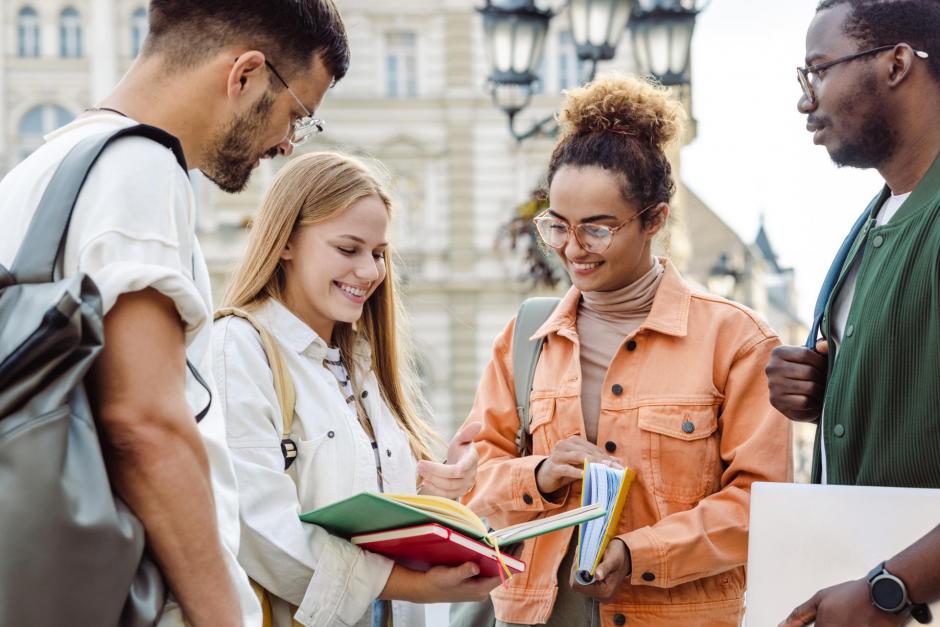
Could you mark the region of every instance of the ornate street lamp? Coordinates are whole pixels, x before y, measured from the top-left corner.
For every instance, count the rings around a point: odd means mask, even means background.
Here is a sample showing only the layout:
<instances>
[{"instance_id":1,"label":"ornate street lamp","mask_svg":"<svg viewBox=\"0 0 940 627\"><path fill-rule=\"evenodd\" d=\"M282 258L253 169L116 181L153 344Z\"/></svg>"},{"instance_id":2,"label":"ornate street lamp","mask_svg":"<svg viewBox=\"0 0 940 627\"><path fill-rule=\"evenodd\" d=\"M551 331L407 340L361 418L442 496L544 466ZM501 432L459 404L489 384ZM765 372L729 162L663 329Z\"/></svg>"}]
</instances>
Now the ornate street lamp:
<instances>
[{"instance_id":1,"label":"ornate street lamp","mask_svg":"<svg viewBox=\"0 0 940 627\"><path fill-rule=\"evenodd\" d=\"M514 121L517 113L529 104L535 82L540 79L535 70L540 63L549 22L554 15L551 10L538 7L533 0L487 0L485 6L478 10L483 14L486 43L491 70L489 80L494 101L508 116L511 135L520 141L538 134L551 134L557 129L552 116L539 121L524 133L516 131ZM588 80L593 79L598 61L613 59L635 0L569 0L568 7L572 37L579 59L592 62Z\"/></svg>"},{"instance_id":2,"label":"ornate street lamp","mask_svg":"<svg viewBox=\"0 0 940 627\"><path fill-rule=\"evenodd\" d=\"M636 62L640 73L650 75L666 85L687 87L690 82L690 48L696 17L711 0L566 0L571 34L579 59L591 63L587 81L594 79L598 62L613 59L626 26L631 32ZM536 4L536 0L485 0L485 6L477 10L483 15L487 52L490 65L489 85L494 102L507 115L511 135L518 141L540 134L552 135L558 130L552 116L538 121L524 132L517 131L514 123L518 113L529 105L534 91L549 23L555 12Z\"/></svg>"},{"instance_id":3,"label":"ornate street lamp","mask_svg":"<svg viewBox=\"0 0 940 627\"><path fill-rule=\"evenodd\" d=\"M651 76L663 84L669 86L688 86L691 81L691 42L697 15L706 7L710 0L637 0L629 24L634 46L634 56L639 73Z\"/></svg>"},{"instance_id":4,"label":"ornate street lamp","mask_svg":"<svg viewBox=\"0 0 940 627\"><path fill-rule=\"evenodd\" d=\"M728 253L722 252L714 266L710 270L707 279L707 287L709 291L722 297L733 300L737 285L742 273L730 264Z\"/></svg>"},{"instance_id":5,"label":"ornate street lamp","mask_svg":"<svg viewBox=\"0 0 940 627\"><path fill-rule=\"evenodd\" d=\"M534 84L539 78L535 70L540 63L549 22L553 15L551 10L538 8L533 0L486 0L486 5L478 10L483 16L487 55L491 69L489 80L494 103L508 115L511 132L516 135L513 125L514 116L529 104Z\"/></svg>"},{"instance_id":6,"label":"ornate street lamp","mask_svg":"<svg viewBox=\"0 0 940 627\"><path fill-rule=\"evenodd\" d=\"M635 0L570 0L568 6L572 38L576 46L578 57L583 60L591 60L595 66L598 61L613 59L631 12Z\"/></svg>"}]
</instances>

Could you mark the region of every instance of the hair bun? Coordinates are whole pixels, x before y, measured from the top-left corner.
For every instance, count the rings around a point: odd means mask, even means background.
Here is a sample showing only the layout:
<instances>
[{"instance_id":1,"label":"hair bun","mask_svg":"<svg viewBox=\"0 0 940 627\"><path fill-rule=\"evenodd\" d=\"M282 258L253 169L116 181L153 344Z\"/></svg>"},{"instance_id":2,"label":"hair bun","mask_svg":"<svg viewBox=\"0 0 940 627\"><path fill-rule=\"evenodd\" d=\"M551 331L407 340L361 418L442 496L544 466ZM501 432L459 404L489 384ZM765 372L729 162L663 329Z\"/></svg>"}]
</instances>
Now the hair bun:
<instances>
[{"instance_id":1,"label":"hair bun","mask_svg":"<svg viewBox=\"0 0 940 627\"><path fill-rule=\"evenodd\" d=\"M681 130L685 115L684 107L665 88L649 80L621 75L604 75L583 86L566 92L566 98L558 117L563 136L596 132L611 132L634 137L645 143L661 148L676 138Z\"/></svg>"}]
</instances>

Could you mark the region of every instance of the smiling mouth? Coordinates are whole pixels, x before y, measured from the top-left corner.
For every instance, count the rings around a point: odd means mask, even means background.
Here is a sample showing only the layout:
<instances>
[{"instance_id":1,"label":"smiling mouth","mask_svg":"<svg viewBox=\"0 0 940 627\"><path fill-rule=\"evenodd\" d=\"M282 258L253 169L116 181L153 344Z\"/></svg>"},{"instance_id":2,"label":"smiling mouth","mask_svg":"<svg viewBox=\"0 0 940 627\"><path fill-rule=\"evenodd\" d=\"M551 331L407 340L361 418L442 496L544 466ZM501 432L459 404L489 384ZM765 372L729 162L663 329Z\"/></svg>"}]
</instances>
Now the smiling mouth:
<instances>
[{"instance_id":1,"label":"smiling mouth","mask_svg":"<svg viewBox=\"0 0 940 627\"><path fill-rule=\"evenodd\" d=\"M569 259L568 262L572 268L576 271L581 272L587 272L592 270L600 266L604 262L590 262L588 263L576 262Z\"/></svg>"},{"instance_id":2,"label":"smiling mouth","mask_svg":"<svg viewBox=\"0 0 940 627\"><path fill-rule=\"evenodd\" d=\"M364 298L368 293L368 289L334 281L333 284L339 289L350 296L359 299Z\"/></svg>"}]
</instances>

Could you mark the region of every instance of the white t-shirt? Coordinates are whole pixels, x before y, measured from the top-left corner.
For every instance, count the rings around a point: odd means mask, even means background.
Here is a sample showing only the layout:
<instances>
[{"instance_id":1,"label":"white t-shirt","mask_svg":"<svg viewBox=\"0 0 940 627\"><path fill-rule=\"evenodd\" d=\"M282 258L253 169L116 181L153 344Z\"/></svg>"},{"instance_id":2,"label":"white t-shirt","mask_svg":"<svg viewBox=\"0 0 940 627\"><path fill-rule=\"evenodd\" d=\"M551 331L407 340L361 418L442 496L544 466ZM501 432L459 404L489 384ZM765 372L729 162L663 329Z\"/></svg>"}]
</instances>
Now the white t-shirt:
<instances>
[{"instance_id":1,"label":"white t-shirt","mask_svg":"<svg viewBox=\"0 0 940 627\"><path fill-rule=\"evenodd\" d=\"M210 463L215 510L227 565L238 588L246 625L261 625L260 608L245 573L236 560L239 546L238 498L234 469L226 443L225 426L212 377L210 312L212 308L208 270L195 235L195 199L187 174L181 169L171 151L157 143L139 136L121 139L107 148L91 171L81 191L69 227L63 261L64 276L83 272L91 276L101 293L105 315L121 295L151 287L172 299L184 324L187 356L214 392L211 408L199 425ZM134 121L114 114L101 113L82 117L45 137L47 142L0 181L0 264L10 268L42 194L60 162L73 146L90 135L135 125ZM207 393L188 372L185 390L194 416L206 406ZM160 620L160 626L185 624L179 607L171 597Z\"/></svg>"},{"instance_id":2,"label":"white t-shirt","mask_svg":"<svg viewBox=\"0 0 940 627\"><path fill-rule=\"evenodd\" d=\"M836 350L836 358L838 358L838 347L845 330L854 296L860 259L857 255L833 304L832 312L832 335L830 339ZM884 201L875 218L876 226L881 226L888 223L911 194L911 192L898 195L892 195ZM821 437L821 484L827 484L825 440ZM820 429L823 425L824 412L820 422Z\"/></svg>"}]
</instances>

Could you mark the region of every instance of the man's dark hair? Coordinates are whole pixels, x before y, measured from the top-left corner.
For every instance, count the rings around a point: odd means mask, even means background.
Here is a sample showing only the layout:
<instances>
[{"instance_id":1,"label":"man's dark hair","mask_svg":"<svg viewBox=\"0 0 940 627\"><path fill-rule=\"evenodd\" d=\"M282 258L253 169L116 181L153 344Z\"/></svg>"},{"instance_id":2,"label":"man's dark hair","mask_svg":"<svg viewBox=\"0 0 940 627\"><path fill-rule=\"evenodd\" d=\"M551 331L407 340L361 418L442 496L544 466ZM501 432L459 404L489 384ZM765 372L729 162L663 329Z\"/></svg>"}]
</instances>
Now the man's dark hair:
<instances>
[{"instance_id":1,"label":"man's dark hair","mask_svg":"<svg viewBox=\"0 0 940 627\"><path fill-rule=\"evenodd\" d=\"M915 49L927 52L930 56L926 61L935 80L940 83L940 3L936 0L822 0L817 7L817 12L845 4L849 5L851 12L845 23L845 34L863 43L865 47L875 47L900 43L907 43Z\"/></svg>"},{"instance_id":2,"label":"man's dark hair","mask_svg":"<svg viewBox=\"0 0 940 627\"><path fill-rule=\"evenodd\" d=\"M308 69L315 55L319 56L336 83L348 72L349 50L345 27L334 0L151 0L149 8L149 34L142 51L144 55L159 53L165 55L171 64L181 67L194 67L228 45L241 44L263 52L285 78Z\"/></svg>"}]
</instances>

